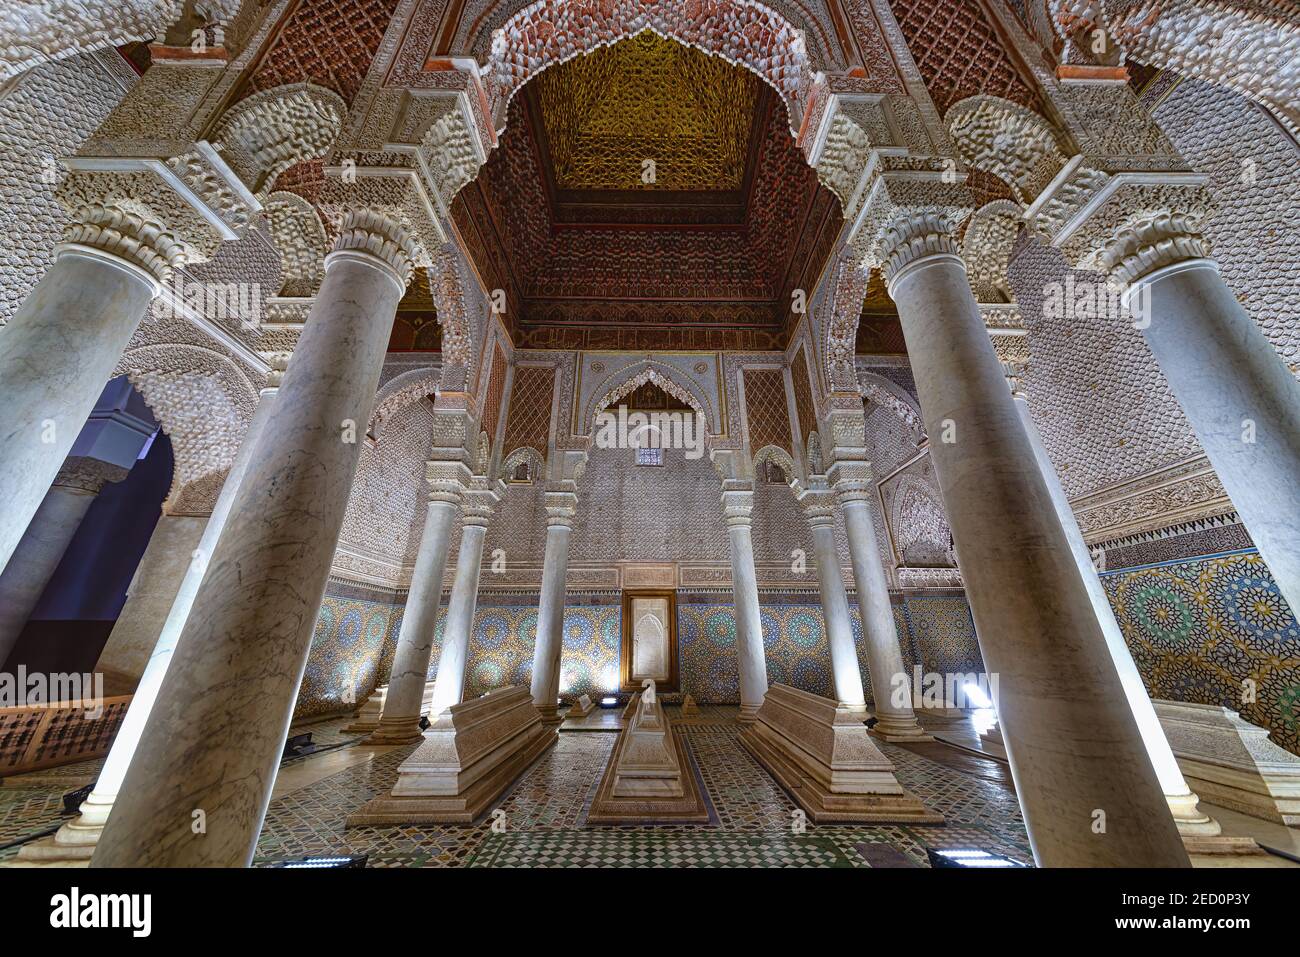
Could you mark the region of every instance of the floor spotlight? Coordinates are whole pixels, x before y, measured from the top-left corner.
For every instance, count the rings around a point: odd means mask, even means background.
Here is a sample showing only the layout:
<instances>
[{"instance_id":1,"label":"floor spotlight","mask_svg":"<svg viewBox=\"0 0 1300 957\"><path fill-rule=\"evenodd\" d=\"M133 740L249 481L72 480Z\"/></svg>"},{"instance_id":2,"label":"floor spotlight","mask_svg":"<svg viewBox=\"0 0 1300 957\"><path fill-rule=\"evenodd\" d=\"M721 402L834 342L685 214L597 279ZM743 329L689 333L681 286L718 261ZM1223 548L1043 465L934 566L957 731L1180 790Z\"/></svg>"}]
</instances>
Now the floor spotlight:
<instances>
[{"instance_id":1,"label":"floor spotlight","mask_svg":"<svg viewBox=\"0 0 1300 957\"><path fill-rule=\"evenodd\" d=\"M1029 866L1003 856L977 849L950 848L946 849L927 848L927 854L932 868L1019 868Z\"/></svg>"}]
</instances>

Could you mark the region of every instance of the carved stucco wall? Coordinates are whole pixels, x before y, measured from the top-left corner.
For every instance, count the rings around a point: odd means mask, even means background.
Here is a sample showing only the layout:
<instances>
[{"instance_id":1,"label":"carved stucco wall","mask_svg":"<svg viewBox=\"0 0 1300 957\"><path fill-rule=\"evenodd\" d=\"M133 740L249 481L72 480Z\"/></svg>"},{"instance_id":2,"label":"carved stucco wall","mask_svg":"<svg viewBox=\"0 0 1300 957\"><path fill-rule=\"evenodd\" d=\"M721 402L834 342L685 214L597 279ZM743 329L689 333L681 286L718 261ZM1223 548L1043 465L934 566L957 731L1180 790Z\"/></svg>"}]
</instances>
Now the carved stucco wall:
<instances>
[{"instance_id":1,"label":"carved stucco wall","mask_svg":"<svg viewBox=\"0 0 1300 957\"><path fill-rule=\"evenodd\" d=\"M1296 313L1300 292L1300 149L1259 106L1228 90L1200 81L1184 79L1155 109L1153 115L1185 158L1199 171L1209 175L1218 210L1207 232L1226 281L1293 371L1300 375L1300 326Z\"/></svg>"},{"instance_id":2,"label":"carved stucco wall","mask_svg":"<svg viewBox=\"0 0 1300 957\"><path fill-rule=\"evenodd\" d=\"M54 245L60 240L67 217L54 198L55 189L65 173L62 164L118 104L136 76L113 50L100 54L85 54L33 68L0 94L0 230L12 240L0 245L0 324L6 324L52 262Z\"/></svg>"},{"instance_id":3,"label":"carved stucco wall","mask_svg":"<svg viewBox=\"0 0 1300 957\"><path fill-rule=\"evenodd\" d=\"M1097 274L1070 271L1058 252L1037 241L1019 241L1008 273L1029 332L1031 362L1023 381L1034 418L1068 495L1074 498L1199 455L1200 447L1140 334L1127 320L1084 309L1064 319L1045 319L1042 306L1052 283L1064 284L1069 273L1078 288L1102 281ZM1156 119L1195 168L1209 175L1218 212L1206 230L1229 285L1295 371L1300 350L1300 327L1294 322L1294 304L1300 297L1300 281L1293 266L1300 255L1300 151L1258 107L1231 92L1186 80L1155 108Z\"/></svg>"}]
</instances>

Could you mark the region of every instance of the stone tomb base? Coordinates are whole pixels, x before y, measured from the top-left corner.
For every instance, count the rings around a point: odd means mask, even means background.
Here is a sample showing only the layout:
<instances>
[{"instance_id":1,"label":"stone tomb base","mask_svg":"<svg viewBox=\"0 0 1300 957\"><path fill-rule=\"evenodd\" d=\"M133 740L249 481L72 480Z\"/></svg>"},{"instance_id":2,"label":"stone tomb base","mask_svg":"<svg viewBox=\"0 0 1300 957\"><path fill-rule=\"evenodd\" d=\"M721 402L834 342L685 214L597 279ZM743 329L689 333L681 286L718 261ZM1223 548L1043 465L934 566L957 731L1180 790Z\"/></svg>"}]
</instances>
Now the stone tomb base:
<instances>
[{"instance_id":1,"label":"stone tomb base","mask_svg":"<svg viewBox=\"0 0 1300 957\"><path fill-rule=\"evenodd\" d=\"M454 706L438 716L415 752L399 767L398 779L391 794L373 800L346 818L348 825L444 823L468 824L478 820L535 759L559 739L555 729L544 727L527 688L511 687L493 691L480 698Z\"/></svg>"},{"instance_id":2,"label":"stone tomb base","mask_svg":"<svg viewBox=\"0 0 1300 957\"><path fill-rule=\"evenodd\" d=\"M899 784L892 765L876 747L860 717L824 698L777 683L769 687L754 724L741 733L740 741L796 801L814 823L913 823L942 824L944 819Z\"/></svg>"}]
</instances>

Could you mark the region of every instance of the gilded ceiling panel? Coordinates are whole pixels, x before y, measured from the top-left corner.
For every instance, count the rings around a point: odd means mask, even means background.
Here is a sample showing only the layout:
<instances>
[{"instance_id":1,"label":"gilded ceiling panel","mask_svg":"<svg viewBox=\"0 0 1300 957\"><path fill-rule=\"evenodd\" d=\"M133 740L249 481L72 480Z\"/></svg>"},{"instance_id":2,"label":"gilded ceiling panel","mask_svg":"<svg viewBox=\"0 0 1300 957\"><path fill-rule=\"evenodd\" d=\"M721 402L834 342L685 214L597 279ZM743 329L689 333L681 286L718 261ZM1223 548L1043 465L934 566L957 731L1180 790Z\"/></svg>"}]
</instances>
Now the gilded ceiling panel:
<instances>
[{"instance_id":1,"label":"gilded ceiling panel","mask_svg":"<svg viewBox=\"0 0 1300 957\"><path fill-rule=\"evenodd\" d=\"M592 55L580 57L541 73L537 80L543 121L558 188L573 190L739 190L743 183L760 80L748 71L647 31ZM654 161L653 182L645 181L646 160Z\"/></svg>"}]
</instances>

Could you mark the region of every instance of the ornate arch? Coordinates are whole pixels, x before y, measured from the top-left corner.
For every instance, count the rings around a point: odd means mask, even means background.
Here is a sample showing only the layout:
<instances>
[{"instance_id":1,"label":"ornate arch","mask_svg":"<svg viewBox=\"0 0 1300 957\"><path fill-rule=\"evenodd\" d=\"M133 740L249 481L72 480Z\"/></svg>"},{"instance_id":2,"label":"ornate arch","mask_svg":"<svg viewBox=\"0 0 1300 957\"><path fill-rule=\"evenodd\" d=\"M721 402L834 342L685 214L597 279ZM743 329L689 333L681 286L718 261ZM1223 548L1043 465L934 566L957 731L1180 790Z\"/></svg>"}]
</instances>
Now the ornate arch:
<instances>
[{"instance_id":1,"label":"ornate arch","mask_svg":"<svg viewBox=\"0 0 1300 957\"><path fill-rule=\"evenodd\" d=\"M530 477L535 480L545 478L545 457L540 451L528 446L521 446L510 452L503 460L500 470L501 476L508 484L515 469L521 464L528 464Z\"/></svg>"},{"instance_id":2,"label":"ornate arch","mask_svg":"<svg viewBox=\"0 0 1300 957\"><path fill-rule=\"evenodd\" d=\"M442 369L440 364L434 364L429 367L411 370L396 376L379 389L367 431L368 438L378 439L386 422L408 405L435 394L440 382Z\"/></svg>"},{"instance_id":3,"label":"ornate arch","mask_svg":"<svg viewBox=\"0 0 1300 957\"><path fill-rule=\"evenodd\" d=\"M1055 128L1039 114L1007 99L994 96L976 95L952 104L945 116L946 125L962 159L975 168L989 172L1008 184L1019 201L1027 205L1037 197L1066 163Z\"/></svg>"},{"instance_id":4,"label":"ornate arch","mask_svg":"<svg viewBox=\"0 0 1300 957\"><path fill-rule=\"evenodd\" d=\"M814 315L820 322L826 372L832 392L851 392L859 390L854 366L857 329L868 287L869 271L845 249L834 267L835 273L823 300L814 304Z\"/></svg>"},{"instance_id":5,"label":"ornate arch","mask_svg":"<svg viewBox=\"0 0 1300 957\"><path fill-rule=\"evenodd\" d=\"M679 370L651 358L613 372L593 390L582 417L584 434L590 434L598 414L647 383L652 383L667 393L690 406L709 427L709 434L719 434L720 425L708 399L699 385L687 377ZM685 378L685 383L678 383L677 378Z\"/></svg>"},{"instance_id":6,"label":"ornate arch","mask_svg":"<svg viewBox=\"0 0 1300 957\"><path fill-rule=\"evenodd\" d=\"M529 80L550 67L650 29L661 36L691 46L750 70L768 82L784 98L793 130L798 128L814 77L802 34L784 16L755 0L537 0L513 14L492 36L491 50L483 70L491 112L500 124L511 98Z\"/></svg>"},{"instance_id":7,"label":"ornate arch","mask_svg":"<svg viewBox=\"0 0 1300 957\"><path fill-rule=\"evenodd\" d=\"M907 426L915 431L918 436L924 435L924 422L919 406L907 392L895 383L875 373L859 372L858 376L860 391L864 398L893 411Z\"/></svg>"},{"instance_id":8,"label":"ornate arch","mask_svg":"<svg viewBox=\"0 0 1300 957\"><path fill-rule=\"evenodd\" d=\"M339 136L347 110L346 104L335 92L309 83L298 83L261 91L241 100L223 114L213 134L214 141L237 174L253 193L264 194L281 173L298 163L324 156Z\"/></svg>"},{"instance_id":9,"label":"ornate arch","mask_svg":"<svg viewBox=\"0 0 1300 957\"><path fill-rule=\"evenodd\" d=\"M272 239L280 254L282 263L280 297L310 297L318 290L324 275L324 258L329 248L324 227L314 206L298 194L284 191L276 191L269 195L264 206Z\"/></svg>"},{"instance_id":10,"label":"ornate arch","mask_svg":"<svg viewBox=\"0 0 1300 957\"><path fill-rule=\"evenodd\" d=\"M123 353L114 374L126 376L148 404L171 441L174 458L173 482L166 502L172 514L209 514L257 404L257 391L240 366L221 352L204 347L181 344L150 344Z\"/></svg>"},{"instance_id":11,"label":"ornate arch","mask_svg":"<svg viewBox=\"0 0 1300 957\"><path fill-rule=\"evenodd\" d=\"M968 223L962 245L962 255L973 292L977 300L982 303L1011 302L1015 300L1008 283L1007 270L1013 247L1023 223L1020 205L1005 199L988 203L975 212Z\"/></svg>"},{"instance_id":12,"label":"ornate arch","mask_svg":"<svg viewBox=\"0 0 1300 957\"><path fill-rule=\"evenodd\" d=\"M756 475L761 466L769 462L774 463L782 469L787 479L787 484L794 482L798 476L794 460L788 452L778 446L768 444L753 455L753 468Z\"/></svg>"}]
</instances>

